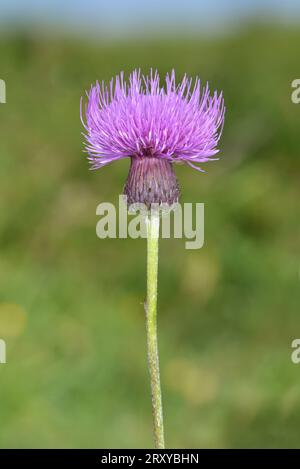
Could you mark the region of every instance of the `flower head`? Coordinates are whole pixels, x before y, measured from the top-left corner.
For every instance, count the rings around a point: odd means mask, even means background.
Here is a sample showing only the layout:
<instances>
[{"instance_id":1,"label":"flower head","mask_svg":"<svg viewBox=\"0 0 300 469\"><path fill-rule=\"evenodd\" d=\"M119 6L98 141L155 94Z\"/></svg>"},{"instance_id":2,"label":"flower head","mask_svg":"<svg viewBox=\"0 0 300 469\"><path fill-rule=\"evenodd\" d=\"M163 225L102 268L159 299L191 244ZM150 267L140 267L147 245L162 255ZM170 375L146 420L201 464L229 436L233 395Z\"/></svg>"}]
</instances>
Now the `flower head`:
<instances>
[{"instance_id":1,"label":"flower head","mask_svg":"<svg viewBox=\"0 0 300 469\"><path fill-rule=\"evenodd\" d=\"M172 162L179 161L192 165L212 160L212 156L218 152L217 145L220 138L223 125L225 108L222 95L215 92L211 95L207 84L202 90L198 77L192 87L192 80L186 76L177 86L175 79L175 71L166 76L166 88L161 87L158 72L152 73L148 76L141 75L140 71L133 71L127 84L122 73L111 81L108 87L97 82L87 94L88 102L85 108L86 119L85 128L86 147L93 170L122 158L138 156L139 157L150 156L167 159Z\"/></svg>"},{"instance_id":2,"label":"flower head","mask_svg":"<svg viewBox=\"0 0 300 469\"><path fill-rule=\"evenodd\" d=\"M198 164L214 160L213 156L219 151L217 147L223 127L225 109L222 94L215 92L211 95L207 85L201 89L199 78L194 83L185 75L181 82L176 85L174 70L165 80L165 87L161 87L158 72L150 72L149 76L142 75L137 69L131 73L127 84L122 73L110 82L109 86L97 82L87 94L88 101L85 107L85 123L81 114L82 121L85 128L86 149L93 169L97 169L119 159L130 157L133 174L128 178L125 192L136 200L138 193L151 192L149 200L161 202L178 199L179 193L178 185L170 163L183 162L203 172ZM158 172L165 178L172 177L172 195L166 195L169 189L164 181L159 181ZM140 184L140 187L129 187L130 195L126 189L130 180L130 184ZM161 187L165 188L165 194L161 194ZM145 199L145 194L137 198ZM153 200L154 191L156 195Z\"/></svg>"}]
</instances>

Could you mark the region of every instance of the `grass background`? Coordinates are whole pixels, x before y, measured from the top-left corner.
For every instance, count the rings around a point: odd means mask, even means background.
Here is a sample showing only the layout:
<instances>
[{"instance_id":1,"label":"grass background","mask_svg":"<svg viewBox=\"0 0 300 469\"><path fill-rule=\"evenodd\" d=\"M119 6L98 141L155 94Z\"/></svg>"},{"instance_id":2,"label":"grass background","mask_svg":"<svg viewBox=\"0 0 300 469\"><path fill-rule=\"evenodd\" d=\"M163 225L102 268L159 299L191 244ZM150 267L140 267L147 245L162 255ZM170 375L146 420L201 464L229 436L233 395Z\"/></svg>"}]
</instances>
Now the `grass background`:
<instances>
[{"instance_id":1,"label":"grass background","mask_svg":"<svg viewBox=\"0 0 300 469\"><path fill-rule=\"evenodd\" d=\"M143 303L145 292L145 240L98 240L95 233L95 207L102 201L118 201L128 170L128 161L122 161L96 172L90 172L82 151L81 125L79 119L79 98L95 79L108 79L121 70L158 68L162 76L174 66L178 76L197 74L213 88L224 90L227 111L220 162L206 164L204 176L183 165L176 169L182 188L182 202L205 202L205 247L198 251L185 251L184 240L161 240L159 279L159 336L167 447L299 447L300 403L300 367L291 363L291 340L300 336L299 307L299 129L300 107L291 102L291 83L299 71L299 30L274 26L252 25L235 34L214 38L163 37L141 41L88 42L74 38L30 33L13 33L0 37L1 77L7 83L7 104L0 106L0 225L0 335L7 343L7 364L0 367L0 447L151 447L151 416L148 376L146 368Z\"/></svg>"}]
</instances>

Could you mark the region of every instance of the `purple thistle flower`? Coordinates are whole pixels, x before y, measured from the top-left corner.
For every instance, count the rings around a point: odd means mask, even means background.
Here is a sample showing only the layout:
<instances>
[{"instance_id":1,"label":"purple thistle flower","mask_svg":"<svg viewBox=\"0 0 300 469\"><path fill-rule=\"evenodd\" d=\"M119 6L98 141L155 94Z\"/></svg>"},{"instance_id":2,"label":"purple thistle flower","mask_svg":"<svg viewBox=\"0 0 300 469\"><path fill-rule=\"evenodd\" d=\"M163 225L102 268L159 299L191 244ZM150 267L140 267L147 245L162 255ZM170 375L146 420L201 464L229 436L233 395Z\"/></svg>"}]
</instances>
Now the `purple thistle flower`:
<instances>
[{"instance_id":1,"label":"purple thistle flower","mask_svg":"<svg viewBox=\"0 0 300 469\"><path fill-rule=\"evenodd\" d=\"M185 75L180 84L176 85L175 72L166 75L166 88L161 87L158 72L150 72L150 76L144 76L136 69L129 77L129 83L125 82L123 72L106 86L103 82L92 87L87 95L88 101L85 107L86 122L83 121L81 108L81 119L85 129L86 149L93 169L97 169L119 159L131 157L131 166L125 189L129 202L142 202L148 205L154 202L166 202L170 204L179 199L179 188L171 163L180 162L187 164L198 170L203 171L197 164L214 160L213 156L219 151L217 147L223 128L225 108L222 93L215 92L211 95L207 84L202 90L197 77L193 86L192 79Z\"/></svg>"}]
</instances>

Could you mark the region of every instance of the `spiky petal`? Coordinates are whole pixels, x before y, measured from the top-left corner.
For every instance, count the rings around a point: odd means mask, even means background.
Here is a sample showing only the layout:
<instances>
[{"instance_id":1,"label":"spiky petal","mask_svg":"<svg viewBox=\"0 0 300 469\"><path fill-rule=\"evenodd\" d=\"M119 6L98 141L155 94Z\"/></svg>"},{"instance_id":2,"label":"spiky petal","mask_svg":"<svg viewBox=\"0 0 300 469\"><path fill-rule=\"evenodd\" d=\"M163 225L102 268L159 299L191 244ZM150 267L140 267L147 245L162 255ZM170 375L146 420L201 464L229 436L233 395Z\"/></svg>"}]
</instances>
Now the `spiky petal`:
<instances>
[{"instance_id":1,"label":"spiky petal","mask_svg":"<svg viewBox=\"0 0 300 469\"><path fill-rule=\"evenodd\" d=\"M158 73L151 71L149 76L143 76L139 70L135 70L130 75L127 84L122 73L110 82L109 86L97 82L87 94L88 100L84 107L85 121L83 119L83 110L81 105L81 117L85 129L86 149L93 169L97 169L112 162L126 157L139 158L150 157L166 159L170 162L184 162L197 169L202 170L197 164L214 160L213 156L219 151L217 147L223 127L225 109L222 94L215 92L211 95L207 84L203 89L197 77L194 83L186 75L177 86L174 71L165 78L165 87L161 87Z\"/></svg>"}]
</instances>

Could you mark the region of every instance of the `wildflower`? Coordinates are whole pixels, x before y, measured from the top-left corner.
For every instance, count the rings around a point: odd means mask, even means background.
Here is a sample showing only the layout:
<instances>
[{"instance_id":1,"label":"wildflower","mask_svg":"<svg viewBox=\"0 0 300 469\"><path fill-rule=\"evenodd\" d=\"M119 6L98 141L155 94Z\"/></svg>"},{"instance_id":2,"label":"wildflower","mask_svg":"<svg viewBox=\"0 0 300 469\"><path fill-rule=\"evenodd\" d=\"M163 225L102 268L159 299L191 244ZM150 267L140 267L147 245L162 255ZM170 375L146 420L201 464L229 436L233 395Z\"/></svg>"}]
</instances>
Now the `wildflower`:
<instances>
[{"instance_id":1,"label":"wildflower","mask_svg":"<svg viewBox=\"0 0 300 469\"><path fill-rule=\"evenodd\" d=\"M147 299L145 303L148 364L150 376L154 441L156 448L164 448L164 432L159 367L157 332L157 287L158 265L158 246L160 214L149 210L153 204L171 206L178 201L180 192L174 169L174 163L185 163L198 170L204 171L199 165L213 160L218 151L218 143L222 132L225 110L222 94L215 92L211 95L208 86L200 88L200 81L197 77L193 86L192 79L186 77L176 86L174 71L166 76L165 87L161 87L158 73L151 71L149 76L144 76L137 70L132 72L127 83L122 73L110 82L109 86L97 82L87 94L88 101L84 108L85 116L84 122L81 105L81 118L85 128L86 148L93 169L97 169L114 161L126 158L132 159L124 191L129 205L140 203L146 205L147 211L145 216L147 229Z\"/></svg>"}]
</instances>

